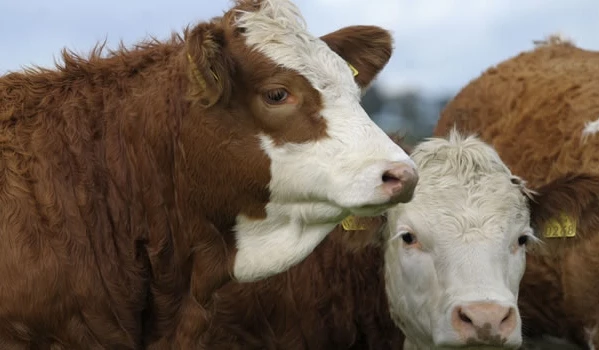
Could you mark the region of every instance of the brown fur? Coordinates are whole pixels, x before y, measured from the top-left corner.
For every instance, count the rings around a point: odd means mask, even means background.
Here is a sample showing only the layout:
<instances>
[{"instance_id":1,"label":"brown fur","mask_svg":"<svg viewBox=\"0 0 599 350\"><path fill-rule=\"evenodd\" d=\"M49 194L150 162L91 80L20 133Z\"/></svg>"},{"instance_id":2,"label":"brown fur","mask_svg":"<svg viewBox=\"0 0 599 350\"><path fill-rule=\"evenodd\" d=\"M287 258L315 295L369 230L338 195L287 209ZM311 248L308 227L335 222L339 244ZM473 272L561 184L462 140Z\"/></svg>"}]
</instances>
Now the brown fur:
<instances>
[{"instance_id":1,"label":"brown fur","mask_svg":"<svg viewBox=\"0 0 599 350\"><path fill-rule=\"evenodd\" d=\"M210 327L202 338L207 349L239 350L264 349L309 350L352 349L390 350L401 349L403 342L403 335L390 318L384 284L383 255L379 244L381 223L370 220L366 235L370 241L363 240L364 245L360 248L353 246L348 250L344 236L354 232L346 232L339 226L317 248L308 258L286 272L261 281L247 284L229 283L216 293Z\"/></svg>"},{"instance_id":2,"label":"brown fur","mask_svg":"<svg viewBox=\"0 0 599 350\"><path fill-rule=\"evenodd\" d=\"M62 64L53 69L34 68L0 77L0 224L0 281L0 348L101 349L138 349L152 343L155 348L192 348L205 325L211 292L229 280L235 250L230 230L238 212L253 217L264 217L264 205L268 200L269 162L252 135L263 130L281 142L310 140L326 137L326 124L313 118L320 105L317 92L299 75L280 69L259 54L249 53L227 15L202 23L165 42L150 41L102 55L103 47L99 46L86 58L64 51ZM328 44L343 50L344 58L361 68L360 78L369 83L382 68L392 46L389 40L374 48L361 28L346 29L343 45L338 35L329 37ZM281 109L263 116L262 91L249 86L265 87L273 76L288 82L295 97L304 101L298 109ZM372 33L385 31L369 26Z\"/></svg>"},{"instance_id":3,"label":"brown fur","mask_svg":"<svg viewBox=\"0 0 599 350\"><path fill-rule=\"evenodd\" d=\"M378 30L377 27L361 25L362 26L347 27L325 35L321 37L333 51L337 52L341 57L345 57L347 61L357 69L359 73L355 78L358 84L363 90L370 85L373 80L372 77L378 74L376 67L383 65L390 59L392 52L392 48L389 44L392 40L390 33L385 31ZM359 28L360 40L352 39L351 33Z\"/></svg>"},{"instance_id":4,"label":"brown fur","mask_svg":"<svg viewBox=\"0 0 599 350\"><path fill-rule=\"evenodd\" d=\"M541 233L548 219L563 212L572 216L577 221L577 234L575 238L545 239L545 248L528 255L526 272L521 284L519 302L523 318L525 334L531 336L546 334L567 338L584 347L588 342L584 329L597 327L599 319L599 188L599 135L581 136L585 125L599 117L599 53L578 48L569 42L551 38L530 52L524 52L489 69L462 89L443 111L434 133L437 136L445 135L455 123L458 130L479 134L482 139L492 144L512 171L526 180L531 188L539 193L532 207L533 222ZM593 339L594 346L599 347L599 339Z\"/></svg>"}]
</instances>

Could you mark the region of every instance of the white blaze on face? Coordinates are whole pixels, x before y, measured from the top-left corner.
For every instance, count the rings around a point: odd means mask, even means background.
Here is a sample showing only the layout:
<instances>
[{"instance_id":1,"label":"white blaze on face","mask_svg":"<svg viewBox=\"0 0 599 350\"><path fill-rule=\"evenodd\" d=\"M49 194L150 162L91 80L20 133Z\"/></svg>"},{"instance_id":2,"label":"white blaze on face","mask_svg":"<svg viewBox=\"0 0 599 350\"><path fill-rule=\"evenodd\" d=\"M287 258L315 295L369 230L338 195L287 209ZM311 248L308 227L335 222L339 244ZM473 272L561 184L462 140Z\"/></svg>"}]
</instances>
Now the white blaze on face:
<instances>
[{"instance_id":1,"label":"white blaze on face","mask_svg":"<svg viewBox=\"0 0 599 350\"><path fill-rule=\"evenodd\" d=\"M277 144L267 135L259 135L262 147L271 160L270 202L267 206L267 218L261 221L251 220L241 216L237 220L237 252L234 274L238 279L246 281L258 279L282 271L305 258L314 248L343 218L351 213L363 215L378 215L390 206L411 196L413 186L410 187L409 196L400 197L398 192L390 195L389 187L384 185L386 172L402 173L406 169L415 175L415 165L408 155L375 124L360 105L361 91L348 64L323 41L307 32L304 21L295 5L286 0L264 0L259 11L239 13L236 25L245 28L244 34L247 45L260 52L278 65L294 71L305 77L320 94L323 105L320 116L326 120L328 137L314 142Z\"/></svg>"},{"instance_id":2,"label":"white blaze on face","mask_svg":"<svg viewBox=\"0 0 599 350\"><path fill-rule=\"evenodd\" d=\"M436 139L424 142L414 149L412 156L419 168L421 178L412 201L388 210L389 228L385 253L385 279L392 317L415 345L427 349L478 343L482 345L491 343L518 346L521 342L520 319L516 304L519 285L525 269L525 242L534 240L529 221L529 211L524 186L520 180L512 175L492 148L475 138L463 138L453 131L448 140Z\"/></svg>"}]
</instances>

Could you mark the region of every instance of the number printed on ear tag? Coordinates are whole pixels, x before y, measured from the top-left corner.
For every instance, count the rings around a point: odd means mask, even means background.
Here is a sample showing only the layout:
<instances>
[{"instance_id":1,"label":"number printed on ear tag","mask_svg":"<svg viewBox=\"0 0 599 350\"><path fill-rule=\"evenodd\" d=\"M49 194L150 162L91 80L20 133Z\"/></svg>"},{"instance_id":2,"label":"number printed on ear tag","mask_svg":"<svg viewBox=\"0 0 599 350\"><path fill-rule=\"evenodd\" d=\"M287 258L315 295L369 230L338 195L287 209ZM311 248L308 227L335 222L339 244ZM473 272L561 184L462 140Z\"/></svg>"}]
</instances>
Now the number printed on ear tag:
<instances>
[{"instance_id":1,"label":"number printed on ear tag","mask_svg":"<svg viewBox=\"0 0 599 350\"><path fill-rule=\"evenodd\" d=\"M545 225L544 237L549 238L560 238L567 237L571 238L576 236L576 223L574 219L565 213L561 213L558 218L553 218L548 221Z\"/></svg>"}]
</instances>

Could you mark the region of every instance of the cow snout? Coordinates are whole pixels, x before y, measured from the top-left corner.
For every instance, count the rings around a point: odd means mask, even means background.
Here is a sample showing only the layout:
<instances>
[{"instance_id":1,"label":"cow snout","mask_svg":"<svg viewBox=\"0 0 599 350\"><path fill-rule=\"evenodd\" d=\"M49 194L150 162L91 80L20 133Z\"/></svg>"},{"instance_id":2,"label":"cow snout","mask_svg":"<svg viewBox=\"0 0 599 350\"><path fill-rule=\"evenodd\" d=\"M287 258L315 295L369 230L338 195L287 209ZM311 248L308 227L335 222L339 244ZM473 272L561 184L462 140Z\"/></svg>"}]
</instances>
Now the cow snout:
<instances>
[{"instance_id":1,"label":"cow snout","mask_svg":"<svg viewBox=\"0 0 599 350\"><path fill-rule=\"evenodd\" d=\"M482 302L456 306L453 310L451 318L453 327L462 341L469 345L500 345L506 342L508 338L515 330L518 323L518 317L517 312L514 307L500 305L495 303Z\"/></svg>"},{"instance_id":2,"label":"cow snout","mask_svg":"<svg viewBox=\"0 0 599 350\"><path fill-rule=\"evenodd\" d=\"M418 180L417 170L412 165L395 161L387 170L385 170L382 176L383 189L391 198L390 202L397 203L403 203L408 202L412 199Z\"/></svg>"}]
</instances>

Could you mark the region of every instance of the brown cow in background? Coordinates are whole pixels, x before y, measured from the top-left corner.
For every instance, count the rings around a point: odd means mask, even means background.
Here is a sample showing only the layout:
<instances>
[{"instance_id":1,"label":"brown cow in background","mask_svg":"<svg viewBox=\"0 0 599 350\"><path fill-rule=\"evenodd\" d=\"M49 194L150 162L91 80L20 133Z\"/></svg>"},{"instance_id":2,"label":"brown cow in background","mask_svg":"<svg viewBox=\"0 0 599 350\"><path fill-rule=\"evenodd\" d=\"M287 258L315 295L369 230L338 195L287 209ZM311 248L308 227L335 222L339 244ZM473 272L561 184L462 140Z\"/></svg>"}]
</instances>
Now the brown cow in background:
<instances>
[{"instance_id":1,"label":"brown cow in background","mask_svg":"<svg viewBox=\"0 0 599 350\"><path fill-rule=\"evenodd\" d=\"M557 238L545 238L545 248L527 256L527 268L521 284L519 305L522 313L524 335L535 336L547 335L568 339L588 349L599 349L599 113L599 52L585 50L553 35L531 51L522 53L489 69L462 89L444 109L434 133L437 137L446 134L455 126L461 131L475 133L495 147L502 158L515 174L524 178L532 189L549 194L539 196L535 201L551 210L533 218L540 232Z\"/></svg>"},{"instance_id":2,"label":"brown cow in background","mask_svg":"<svg viewBox=\"0 0 599 350\"><path fill-rule=\"evenodd\" d=\"M390 59L393 43L388 31L372 26L351 26L318 38L310 35L296 5L286 0L237 0L235 7L220 17L199 24L165 42L146 42L102 56L100 47L86 59L65 51L62 64L54 69L35 68L0 76L0 295L0 349L89 349L194 348L205 324L212 291L229 280L254 281L285 270L305 258L343 218L351 214L376 216L392 205L410 200L418 177L411 159L376 126L359 104L360 96Z\"/></svg>"}]
</instances>

